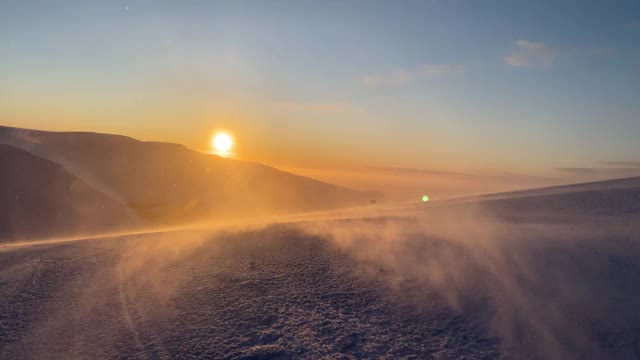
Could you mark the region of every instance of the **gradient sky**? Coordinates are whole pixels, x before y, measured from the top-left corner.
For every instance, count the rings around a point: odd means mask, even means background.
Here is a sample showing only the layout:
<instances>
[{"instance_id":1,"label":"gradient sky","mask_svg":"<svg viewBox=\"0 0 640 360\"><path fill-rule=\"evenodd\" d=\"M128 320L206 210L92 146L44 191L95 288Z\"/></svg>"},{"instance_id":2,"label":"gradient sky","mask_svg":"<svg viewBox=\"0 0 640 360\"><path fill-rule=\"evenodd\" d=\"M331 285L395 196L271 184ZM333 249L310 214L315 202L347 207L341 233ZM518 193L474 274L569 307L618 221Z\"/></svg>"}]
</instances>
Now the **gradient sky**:
<instances>
[{"instance_id":1,"label":"gradient sky","mask_svg":"<svg viewBox=\"0 0 640 360\"><path fill-rule=\"evenodd\" d=\"M348 172L363 171L430 175L435 171L488 176L522 174L548 179L614 177L640 172L640 32L640 2L634 1L243 1L3 1L0 13L0 124L49 130L80 130L119 133L143 139L180 142L196 149L207 149L212 132L223 128L235 134L237 158L262 162L351 185L353 180L338 180Z\"/></svg>"}]
</instances>

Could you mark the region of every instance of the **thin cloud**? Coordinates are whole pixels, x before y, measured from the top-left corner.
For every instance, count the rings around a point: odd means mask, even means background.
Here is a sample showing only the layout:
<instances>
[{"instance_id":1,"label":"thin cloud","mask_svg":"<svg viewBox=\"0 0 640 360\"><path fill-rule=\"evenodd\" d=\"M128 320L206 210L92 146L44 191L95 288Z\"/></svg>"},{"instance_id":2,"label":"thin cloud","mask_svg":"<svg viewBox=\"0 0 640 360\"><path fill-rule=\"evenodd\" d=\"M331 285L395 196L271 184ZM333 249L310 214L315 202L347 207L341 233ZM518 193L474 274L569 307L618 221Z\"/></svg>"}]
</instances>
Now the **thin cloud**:
<instances>
[{"instance_id":1,"label":"thin cloud","mask_svg":"<svg viewBox=\"0 0 640 360\"><path fill-rule=\"evenodd\" d=\"M561 167L555 169L558 171L573 175L588 176L633 176L640 175L640 168L628 167Z\"/></svg>"},{"instance_id":2,"label":"thin cloud","mask_svg":"<svg viewBox=\"0 0 640 360\"><path fill-rule=\"evenodd\" d=\"M451 75L460 74L464 73L464 66L456 64L424 64L412 69L399 69L387 74L368 74L363 76L361 80L366 85L397 84L402 84L420 80L423 79L429 79Z\"/></svg>"},{"instance_id":3,"label":"thin cloud","mask_svg":"<svg viewBox=\"0 0 640 360\"><path fill-rule=\"evenodd\" d=\"M475 175L468 174L436 170L424 169L414 168L392 167L372 166L367 168L370 170L384 172L395 174L424 175L450 175L462 177L475 177Z\"/></svg>"},{"instance_id":4,"label":"thin cloud","mask_svg":"<svg viewBox=\"0 0 640 360\"><path fill-rule=\"evenodd\" d=\"M278 102L274 104L274 108L295 111L319 112L328 113L339 113L354 112L360 110L359 107L351 103L346 102L324 103L302 102Z\"/></svg>"},{"instance_id":5,"label":"thin cloud","mask_svg":"<svg viewBox=\"0 0 640 360\"><path fill-rule=\"evenodd\" d=\"M516 180L539 181L553 181L558 179L547 177L521 174L507 173L485 174L474 174L454 172L427 169L395 167L389 167L373 166L367 168L370 170L377 171L400 175L431 176L451 176L459 178L479 179L507 181Z\"/></svg>"},{"instance_id":6,"label":"thin cloud","mask_svg":"<svg viewBox=\"0 0 640 360\"><path fill-rule=\"evenodd\" d=\"M424 64L419 69L419 75L426 78L433 78L442 76L455 74L459 74L463 73L464 69L463 65L446 65Z\"/></svg>"},{"instance_id":7,"label":"thin cloud","mask_svg":"<svg viewBox=\"0 0 640 360\"><path fill-rule=\"evenodd\" d=\"M518 67L523 67L546 66L552 64L558 56L559 52L551 48L543 42L530 41L522 39L515 42L513 51L505 57L503 59L504 63L511 66Z\"/></svg>"},{"instance_id":8,"label":"thin cloud","mask_svg":"<svg viewBox=\"0 0 640 360\"><path fill-rule=\"evenodd\" d=\"M622 166L636 168L640 168L640 161L609 161L601 163L605 165Z\"/></svg>"}]
</instances>

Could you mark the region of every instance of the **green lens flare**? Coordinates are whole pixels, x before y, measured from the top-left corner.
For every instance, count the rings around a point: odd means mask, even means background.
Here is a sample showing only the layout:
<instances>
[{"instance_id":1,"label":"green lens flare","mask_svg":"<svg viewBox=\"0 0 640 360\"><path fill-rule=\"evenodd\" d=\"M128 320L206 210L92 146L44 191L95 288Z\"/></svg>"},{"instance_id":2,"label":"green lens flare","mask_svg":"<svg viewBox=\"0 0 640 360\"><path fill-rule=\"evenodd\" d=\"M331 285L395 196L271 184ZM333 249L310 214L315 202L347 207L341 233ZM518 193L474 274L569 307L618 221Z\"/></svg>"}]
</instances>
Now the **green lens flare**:
<instances>
[{"instance_id":1,"label":"green lens flare","mask_svg":"<svg viewBox=\"0 0 640 360\"><path fill-rule=\"evenodd\" d=\"M427 202L429 199L430 198L426 195L424 195L423 197L422 195L422 200L423 202Z\"/></svg>"}]
</instances>

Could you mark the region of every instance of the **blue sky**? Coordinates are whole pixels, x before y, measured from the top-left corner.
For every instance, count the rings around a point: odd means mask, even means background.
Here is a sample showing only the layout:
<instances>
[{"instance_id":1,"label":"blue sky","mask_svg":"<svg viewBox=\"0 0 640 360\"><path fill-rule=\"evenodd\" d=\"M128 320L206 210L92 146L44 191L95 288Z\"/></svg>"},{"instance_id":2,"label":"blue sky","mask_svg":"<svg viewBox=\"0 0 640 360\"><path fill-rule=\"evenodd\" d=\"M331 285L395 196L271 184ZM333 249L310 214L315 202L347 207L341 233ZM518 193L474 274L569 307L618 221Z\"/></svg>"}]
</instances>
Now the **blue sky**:
<instances>
[{"instance_id":1,"label":"blue sky","mask_svg":"<svg viewBox=\"0 0 640 360\"><path fill-rule=\"evenodd\" d=\"M612 167L602 162L640 160L640 7L639 1L138 1L126 1L4 1L0 19L0 122L9 125L49 129L117 132L143 138L181 142L198 149L206 146L208 133L218 128L230 129L237 139L239 157L286 167L383 166L473 172L520 173L559 177L576 169Z\"/></svg>"}]
</instances>

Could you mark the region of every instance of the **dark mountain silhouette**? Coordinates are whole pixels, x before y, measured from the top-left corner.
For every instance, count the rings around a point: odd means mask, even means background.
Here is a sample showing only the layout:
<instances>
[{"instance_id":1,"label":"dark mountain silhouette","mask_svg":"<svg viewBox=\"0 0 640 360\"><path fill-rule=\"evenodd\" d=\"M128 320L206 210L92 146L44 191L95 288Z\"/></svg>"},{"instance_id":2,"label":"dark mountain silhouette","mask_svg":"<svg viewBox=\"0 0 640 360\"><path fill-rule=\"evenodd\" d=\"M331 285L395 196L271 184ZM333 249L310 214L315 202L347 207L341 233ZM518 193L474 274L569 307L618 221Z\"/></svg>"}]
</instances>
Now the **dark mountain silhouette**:
<instances>
[{"instance_id":1,"label":"dark mountain silhouette","mask_svg":"<svg viewBox=\"0 0 640 360\"><path fill-rule=\"evenodd\" d=\"M307 211L366 204L373 198L380 197L376 193L352 190L285 172L264 165L223 158L195 151L178 144L140 141L124 136L82 132L51 132L4 127L0 127L0 143L8 144L55 162L83 181L111 197L114 201L131 210L149 224L176 224L192 221L233 218Z\"/></svg>"},{"instance_id":2,"label":"dark mountain silhouette","mask_svg":"<svg viewBox=\"0 0 640 360\"><path fill-rule=\"evenodd\" d=\"M127 210L108 196L91 187L57 164L24 151L7 145L0 145L0 164L3 170L0 174L0 233L0 239L12 240L91 233L100 231L121 229L135 224L135 220Z\"/></svg>"}]
</instances>

